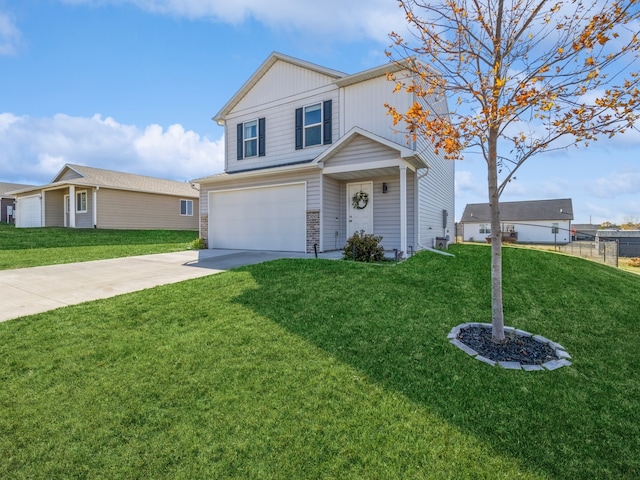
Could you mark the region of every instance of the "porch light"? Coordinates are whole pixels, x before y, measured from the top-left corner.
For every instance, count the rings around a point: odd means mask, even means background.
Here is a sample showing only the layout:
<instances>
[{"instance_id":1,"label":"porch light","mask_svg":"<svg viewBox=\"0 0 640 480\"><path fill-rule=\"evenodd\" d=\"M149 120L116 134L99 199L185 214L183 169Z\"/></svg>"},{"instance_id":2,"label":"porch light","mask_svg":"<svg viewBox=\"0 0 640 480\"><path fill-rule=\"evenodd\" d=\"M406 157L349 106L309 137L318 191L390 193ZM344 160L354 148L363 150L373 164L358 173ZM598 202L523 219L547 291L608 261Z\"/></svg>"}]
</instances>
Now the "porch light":
<instances>
[{"instance_id":1,"label":"porch light","mask_svg":"<svg viewBox=\"0 0 640 480\"><path fill-rule=\"evenodd\" d=\"M382 185L382 193L387 193L388 189L388 186L386 182L385 181Z\"/></svg>"}]
</instances>

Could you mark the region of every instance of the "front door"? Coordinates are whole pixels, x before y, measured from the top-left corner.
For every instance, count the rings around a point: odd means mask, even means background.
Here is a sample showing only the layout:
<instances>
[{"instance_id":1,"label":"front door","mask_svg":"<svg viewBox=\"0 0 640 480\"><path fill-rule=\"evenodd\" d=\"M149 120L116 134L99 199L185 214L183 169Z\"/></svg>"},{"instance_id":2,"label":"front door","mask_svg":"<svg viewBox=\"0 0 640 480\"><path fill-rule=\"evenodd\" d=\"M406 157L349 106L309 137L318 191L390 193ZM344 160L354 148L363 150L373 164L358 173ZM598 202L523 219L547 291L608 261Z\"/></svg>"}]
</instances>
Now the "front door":
<instances>
[{"instance_id":1,"label":"front door","mask_svg":"<svg viewBox=\"0 0 640 480\"><path fill-rule=\"evenodd\" d=\"M347 232L349 238L354 232L363 230L367 233L373 233L373 182L363 182L361 183L351 183L347 185Z\"/></svg>"}]
</instances>

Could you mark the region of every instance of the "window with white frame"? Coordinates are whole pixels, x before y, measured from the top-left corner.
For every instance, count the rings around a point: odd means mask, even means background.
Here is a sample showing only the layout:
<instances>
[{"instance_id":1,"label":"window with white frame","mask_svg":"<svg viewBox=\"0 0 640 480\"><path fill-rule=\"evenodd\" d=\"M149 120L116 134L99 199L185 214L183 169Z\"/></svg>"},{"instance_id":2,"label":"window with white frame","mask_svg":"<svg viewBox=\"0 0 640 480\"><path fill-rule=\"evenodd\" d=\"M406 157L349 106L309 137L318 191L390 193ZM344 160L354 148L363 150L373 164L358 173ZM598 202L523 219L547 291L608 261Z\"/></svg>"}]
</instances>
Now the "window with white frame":
<instances>
[{"instance_id":1,"label":"window with white frame","mask_svg":"<svg viewBox=\"0 0 640 480\"><path fill-rule=\"evenodd\" d=\"M479 233L482 234L490 234L491 232L491 228L490 224L480 224L479 227Z\"/></svg>"},{"instance_id":2,"label":"window with white frame","mask_svg":"<svg viewBox=\"0 0 640 480\"><path fill-rule=\"evenodd\" d=\"M76 212L79 213L83 213L87 212L87 191L80 191L76 193Z\"/></svg>"},{"instance_id":3,"label":"window with white frame","mask_svg":"<svg viewBox=\"0 0 640 480\"><path fill-rule=\"evenodd\" d=\"M187 200L183 199L181 200L180 201L180 215L183 216L193 216L193 200Z\"/></svg>"},{"instance_id":4,"label":"window with white frame","mask_svg":"<svg viewBox=\"0 0 640 480\"><path fill-rule=\"evenodd\" d=\"M295 148L296 150L319 145L328 145L332 143L332 100L326 100L322 102L295 109Z\"/></svg>"},{"instance_id":5,"label":"window with white frame","mask_svg":"<svg viewBox=\"0 0 640 480\"><path fill-rule=\"evenodd\" d=\"M259 157L266 156L266 118L259 118L256 120L252 120L237 124L237 159L241 160L245 158Z\"/></svg>"},{"instance_id":6,"label":"window with white frame","mask_svg":"<svg viewBox=\"0 0 640 480\"><path fill-rule=\"evenodd\" d=\"M320 145L322 140L322 104L318 103L310 106L304 107L304 143L305 147L317 145Z\"/></svg>"},{"instance_id":7,"label":"window with white frame","mask_svg":"<svg viewBox=\"0 0 640 480\"><path fill-rule=\"evenodd\" d=\"M552 231L551 233L555 234L559 233L559 223L552 223Z\"/></svg>"},{"instance_id":8,"label":"window with white frame","mask_svg":"<svg viewBox=\"0 0 640 480\"><path fill-rule=\"evenodd\" d=\"M245 158L258 156L257 145L258 147L258 123L256 119L252 121L246 122L243 125L244 133L243 137L244 147L244 156Z\"/></svg>"}]
</instances>

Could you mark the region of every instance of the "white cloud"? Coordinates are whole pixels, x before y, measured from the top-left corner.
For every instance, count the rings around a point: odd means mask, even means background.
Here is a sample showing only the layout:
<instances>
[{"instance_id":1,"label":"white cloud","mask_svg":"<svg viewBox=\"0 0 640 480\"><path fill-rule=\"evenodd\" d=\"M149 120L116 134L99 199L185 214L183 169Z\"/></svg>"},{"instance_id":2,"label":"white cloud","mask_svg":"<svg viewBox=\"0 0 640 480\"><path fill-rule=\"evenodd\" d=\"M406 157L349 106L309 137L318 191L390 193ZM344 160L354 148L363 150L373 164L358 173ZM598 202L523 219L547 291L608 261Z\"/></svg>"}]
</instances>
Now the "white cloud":
<instances>
[{"instance_id":1,"label":"white cloud","mask_svg":"<svg viewBox=\"0 0 640 480\"><path fill-rule=\"evenodd\" d=\"M614 172L604 177L599 178L589 186L589 191L594 195L600 198L613 198L621 195L632 194L640 195L640 170L627 170Z\"/></svg>"},{"instance_id":2,"label":"white cloud","mask_svg":"<svg viewBox=\"0 0 640 480\"><path fill-rule=\"evenodd\" d=\"M213 141L192 131L187 131L179 124L171 125L165 131L160 125L151 125L142 130L135 126L122 124L110 117L103 118L99 114L89 118L58 114L49 118L36 118L3 113L0 117L0 142L5 153L0 158L1 182L47 184L66 162L178 180L186 180L221 172L224 164L224 143L222 138Z\"/></svg>"},{"instance_id":3,"label":"white cloud","mask_svg":"<svg viewBox=\"0 0 640 480\"><path fill-rule=\"evenodd\" d=\"M6 14L0 11L0 55L15 55L21 40L21 34L11 18Z\"/></svg>"},{"instance_id":4,"label":"white cloud","mask_svg":"<svg viewBox=\"0 0 640 480\"><path fill-rule=\"evenodd\" d=\"M486 191L487 193L486 181L474 177L473 172L466 170L457 170L455 174L455 192L456 196L467 196L471 198L476 197L482 198L487 196Z\"/></svg>"},{"instance_id":5,"label":"white cloud","mask_svg":"<svg viewBox=\"0 0 640 480\"><path fill-rule=\"evenodd\" d=\"M204 19L238 25L251 18L273 30L298 31L316 36L320 35L327 39L357 39L368 38L387 43L390 31L405 28L404 16L394 0L327 0L320 2L293 0L236 0L232 1L214 0L61 0L66 3L77 4L104 5L106 3L121 4L125 1L149 12L192 19Z\"/></svg>"}]
</instances>

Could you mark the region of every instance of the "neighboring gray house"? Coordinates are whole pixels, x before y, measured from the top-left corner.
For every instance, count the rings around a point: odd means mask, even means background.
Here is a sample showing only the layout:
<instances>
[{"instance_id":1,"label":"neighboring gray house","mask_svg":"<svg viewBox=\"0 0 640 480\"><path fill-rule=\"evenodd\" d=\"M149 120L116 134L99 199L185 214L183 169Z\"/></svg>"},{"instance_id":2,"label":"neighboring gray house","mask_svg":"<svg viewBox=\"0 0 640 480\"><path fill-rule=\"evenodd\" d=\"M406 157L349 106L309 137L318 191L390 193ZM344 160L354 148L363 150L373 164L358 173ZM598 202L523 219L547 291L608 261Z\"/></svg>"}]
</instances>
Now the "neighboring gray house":
<instances>
[{"instance_id":1,"label":"neighboring gray house","mask_svg":"<svg viewBox=\"0 0 640 480\"><path fill-rule=\"evenodd\" d=\"M30 185L0 182L0 223L15 223L15 195L7 193L15 190L30 187Z\"/></svg>"},{"instance_id":2,"label":"neighboring gray house","mask_svg":"<svg viewBox=\"0 0 640 480\"><path fill-rule=\"evenodd\" d=\"M617 241L618 245L618 255L622 257L640 257L640 230L615 230L606 229L597 231L595 240L597 245L599 242L610 241Z\"/></svg>"},{"instance_id":3,"label":"neighboring gray house","mask_svg":"<svg viewBox=\"0 0 640 480\"><path fill-rule=\"evenodd\" d=\"M188 183L71 164L66 164L48 185L20 189L12 192L16 196L17 206L16 227L47 227L51 226L77 228L134 229L198 230L199 191Z\"/></svg>"},{"instance_id":4,"label":"neighboring gray house","mask_svg":"<svg viewBox=\"0 0 640 480\"><path fill-rule=\"evenodd\" d=\"M193 180L201 185L200 234L207 242L209 248L256 249L309 252L341 249L353 232L361 230L383 236L382 244L386 250L397 249L404 252L436 246L436 237L454 236L454 163L434 153L433 147L423 139L408 143L404 132L398 132L384 106L386 101L404 112L417 100L434 112L449 115L445 97L422 99L406 93L393 93L394 85L384 75L391 70L402 76L402 69L390 64L350 75L274 52L213 118L217 123L225 126L225 173Z\"/></svg>"},{"instance_id":5,"label":"neighboring gray house","mask_svg":"<svg viewBox=\"0 0 640 480\"><path fill-rule=\"evenodd\" d=\"M571 242L571 220L573 220L572 199L565 199L556 199L514 202L500 202L500 210L501 228L504 240L522 243L528 243L565 244ZM481 204L467 204L461 219L463 241L485 242L491 233L489 203Z\"/></svg>"},{"instance_id":6,"label":"neighboring gray house","mask_svg":"<svg viewBox=\"0 0 640 480\"><path fill-rule=\"evenodd\" d=\"M571 227L572 237L572 241L594 241L598 230L600 225L586 224L580 224L574 223Z\"/></svg>"}]
</instances>

